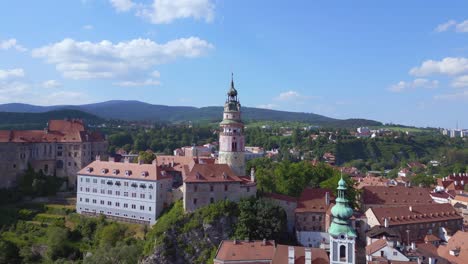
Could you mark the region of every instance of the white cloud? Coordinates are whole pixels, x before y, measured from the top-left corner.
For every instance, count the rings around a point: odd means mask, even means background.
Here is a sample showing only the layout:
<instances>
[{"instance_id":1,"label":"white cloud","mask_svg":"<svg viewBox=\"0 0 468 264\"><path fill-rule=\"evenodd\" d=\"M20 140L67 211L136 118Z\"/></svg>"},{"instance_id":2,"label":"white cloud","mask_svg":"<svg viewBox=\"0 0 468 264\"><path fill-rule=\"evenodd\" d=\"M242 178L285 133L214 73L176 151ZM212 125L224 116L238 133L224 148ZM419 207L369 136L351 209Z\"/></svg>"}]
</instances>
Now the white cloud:
<instances>
[{"instance_id":1,"label":"white cloud","mask_svg":"<svg viewBox=\"0 0 468 264\"><path fill-rule=\"evenodd\" d=\"M409 73L414 76L428 76L434 74L456 75L468 72L468 59L461 57L446 57L440 61L428 60L424 61L421 66L412 68Z\"/></svg>"},{"instance_id":2,"label":"white cloud","mask_svg":"<svg viewBox=\"0 0 468 264\"><path fill-rule=\"evenodd\" d=\"M459 32L468 32L468 20L466 20L456 25L456 31Z\"/></svg>"},{"instance_id":3,"label":"white cloud","mask_svg":"<svg viewBox=\"0 0 468 264\"><path fill-rule=\"evenodd\" d=\"M459 23L458 23L454 20L450 20L446 22L438 25L435 29L436 32L442 32L454 29L454 31L464 33L468 32L468 20L465 20Z\"/></svg>"},{"instance_id":4,"label":"white cloud","mask_svg":"<svg viewBox=\"0 0 468 264\"><path fill-rule=\"evenodd\" d=\"M152 78L141 81L123 81L114 83L114 85L125 87L132 87L149 86L156 86L160 85L160 81L159 80L151 79Z\"/></svg>"},{"instance_id":5,"label":"white cloud","mask_svg":"<svg viewBox=\"0 0 468 264\"><path fill-rule=\"evenodd\" d=\"M0 50L5 50L14 49L20 52L23 52L28 50L25 48L19 44L18 44L16 39L13 38L9 38L11 39L5 40L0 42Z\"/></svg>"},{"instance_id":6,"label":"white cloud","mask_svg":"<svg viewBox=\"0 0 468 264\"><path fill-rule=\"evenodd\" d=\"M160 78L160 72L158 71L154 71L149 75L155 78Z\"/></svg>"},{"instance_id":7,"label":"white cloud","mask_svg":"<svg viewBox=\"0 0 468 264\"><path fill-rule=\"evenodd\" d=\"M422 88L426 88L430 89L438 87L439 83L437 80L431 80L419 78L412 81L407 82L403 81L398 82L397 84L392 85L387 89L393 92L401 92L409 89Z\"/></svg>"},{"instance_id":8,"label":"white cloud","mask_svg":"<svg viewBox=\"0 0 468 264\"><path fill-rule=\"evenodd\" d=\"M448 30L457 24L455 20L450 20L446 22L438 25L435 29L436 32L443 32Z\"/></svg>"},{"instance_id":9,"label":"white cloud","mask_svg":"<svg viewBox=\"0 0 468 264\"><path fill-rule=\"evenodd\" d=\"M454 87L458 88L463 87L468 87L468 75L463 75L458 77L453 80L451 85Z\"/></svg>"},{"instance_id":10,"label":"white cloud","mask_svg":"<svg viewBox=\"0 0 468 264\"><path fill-rule=\"evenodd\" d=\"M69 91L56 91L58 92L53 92L44 96L39 97L33 101L31 102L33 103L41 105L59 105L59 104L63 105L67 104L74 105L78 104L89 103L91 102L88 96L84 94L79 92Z\"/></svg>"},{"instance_id":11,"label":"white cloud","mask_svg":"<svg viewBox=\"0 0 468 264\"><path fill-rule=\"evenodd\" d=\"M57 88L62 86L62 84L56 80L47 80L42 83L42 87L47 88Z\"/></svg>"},{"instance_id":12,"label":"white cloud","mask_svg":"<svg viewBox=\"0 0 468 264\"><path fill-rule=\"evenodd\" d=\"M112 5L117 12L126 12L130 10L135 7L135 3L130 0L109 0Z\"/></svg>"},{"instance_id":13,"label":"white cloud","mask_svg":"<svg viewBox=\"0 0 468 264\"><path fill-rule=\"evenodd\" d=\"M296 91L290 90L285 92L280 93L277 97L274 98L274 100L281 101L302 101L307 99L316 98L318 97L307 96L303 95Z\"/></svg>"},{"instance_id":14,"label":"white cloud","mask_svg":"<svg viewBox=\"0 0 468 264\"><path fill-rule=\"evenodd\" d=\"M59 42L32 50L32 56L38 58L42 58L48 63L55 64L56 68L65 78L80 79L115 78L128 79L129 76L147 70L153 66L170 62L180 58L194 58L202 56L215 46L206 41L195 37L190 37L173 40L163 44L159 44L148 39L136 39L125 42L120 42L115 44L106 40L94 43L89 41L79 42L72 39L65 39Z\"/></svg>"},{"instance_id":15,"label":"white cloud","mask_svg":"<svg viewBox=\"0 0 468 264\"><path fill-rule=\"evenodd\" d=\"M82 28L85 30L90 30L94 29L94 26L89 24L88 25L84 25Z\"/></svg>"},{"instance_id":16,"label":"white cloud","mask_svg":"<svg viewBox=\"0 0 468 264\"><path fill-rule=\"evenodd\" d=\"M434 99L439 100L468 100L468 89L465 90L460 92L448 94L444 94L436 95L435 94Z\"/></svg>"},{"instance_id":17,"label":"white cloud","mask_svg":"<svg viewBox=\"0 0 468 264\"><path fill-rule=\"evenodd\" d=\"M277 105L275 104L263 104L255 106L258 108L269 109L273 109L277 107Z\"/></svg>"},{"instance_id":18,"label":"white cloud","mask_svg":"<svg viewBox=\"0 0 468 264\"><path fill-rule=\"evenodd\" d=\"M19 68L14 68L16 69L4 70L0 70L0 80L7 80L15 78L19 78L24 77L25 74L23 69Z\"/></svg>"},{"instance_id":19,"label":"white cloud","mask_svg":"<svg viewBox=\"0 0 468 264\"><path fill-rule=\"evenodd\" d=\"M189 18L193 18L198 20L202 19L207 22L211 22L214 17L214 4L209 0L154 0L151 7L147 6L143 8L137 12L138 15L147 18L151 23L158 24L166 24L171 22L177 19Z\"/></svg>"}]
</instances>

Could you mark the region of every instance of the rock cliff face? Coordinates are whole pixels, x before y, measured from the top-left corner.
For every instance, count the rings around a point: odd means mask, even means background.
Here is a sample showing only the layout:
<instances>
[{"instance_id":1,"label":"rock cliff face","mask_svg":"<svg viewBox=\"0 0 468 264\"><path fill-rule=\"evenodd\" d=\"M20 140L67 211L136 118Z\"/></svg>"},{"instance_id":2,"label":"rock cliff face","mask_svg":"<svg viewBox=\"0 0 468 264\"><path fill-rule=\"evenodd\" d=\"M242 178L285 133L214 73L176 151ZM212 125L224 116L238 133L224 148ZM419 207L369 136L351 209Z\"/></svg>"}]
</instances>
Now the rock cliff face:
<instances>
[{"instance_id":1,"label":"rock cliff face","mask_svg":"<svg viewBox=\"0 0 468 264\"><path fill-rule=\"evenodd\" d=\"M191 219L186 219L182 222L166 231L163 235L162 243L157 243L152 254L141 261L142 264L175 264L198 263L211 263L217 248L222 240L229 239L229 235L233 233L233 229L236 219L232 216L223 216L209 224L201 224L185 232L181 232L180 227L188 223Z\"/></svg>"}]
</instances>

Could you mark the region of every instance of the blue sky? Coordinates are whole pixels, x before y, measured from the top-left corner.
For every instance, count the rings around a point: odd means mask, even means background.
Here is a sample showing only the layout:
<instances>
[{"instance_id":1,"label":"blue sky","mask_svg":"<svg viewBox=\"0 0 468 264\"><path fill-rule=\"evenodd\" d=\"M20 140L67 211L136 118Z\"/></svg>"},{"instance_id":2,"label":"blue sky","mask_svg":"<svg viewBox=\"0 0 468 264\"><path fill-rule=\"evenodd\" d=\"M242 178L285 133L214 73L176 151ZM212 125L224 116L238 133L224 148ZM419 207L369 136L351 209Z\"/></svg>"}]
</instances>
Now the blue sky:
<instances>
[{"instance_id":1,"label":"blue sky","mask_svg":"<svg viewBox=\"0 0 468 264\"><path fill-rule=\"evenodd\" d=\"M18 0L0 2L0 103L20 102L43 105L92 103L115 99L132 99L156 104L206 106L223 104L232 71L242 104L248 106L315 113L338 118L353 118L358 117L417 126L455 127L457 120L461 127L468 127L468 3L460 1L344 1L152 0L105 0L29 1Z\"/></svg>"}]
</instances>

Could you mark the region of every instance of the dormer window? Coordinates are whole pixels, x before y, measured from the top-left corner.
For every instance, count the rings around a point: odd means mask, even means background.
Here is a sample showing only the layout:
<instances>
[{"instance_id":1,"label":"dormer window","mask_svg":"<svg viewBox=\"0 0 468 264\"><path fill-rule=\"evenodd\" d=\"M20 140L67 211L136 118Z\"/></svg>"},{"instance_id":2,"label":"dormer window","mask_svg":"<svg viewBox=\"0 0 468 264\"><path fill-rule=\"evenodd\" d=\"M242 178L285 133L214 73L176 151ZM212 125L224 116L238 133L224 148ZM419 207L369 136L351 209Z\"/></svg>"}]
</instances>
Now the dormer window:
<instances>
[{"instance_id":1,"label":"dormer window","mask_svg":"<svg viewBox=\"0 0 468 264\"><path fill-rule=\"evenodd\" d=\"M144 188L146 188L146 185L144 184L140 184L140 188L146 189Z\"/></svg>"},{"instance_id":2,"label":"dormer window","mask_svg":"<svg viewBox=\"0 0 468 264\"><path fill-rule=\"evenodd\" d=\"M117 186L121 186L121 183L118 181L116 181L115 184Z\"/></svg>"},{"instance_id":3,"label":"dormer window","mask_svg":"<svg viewBox=\"0 0 468 264\"><path fill-rule=\"evenodd\" d=\"M119 174L120 171L117 169L113 169L113 174L115 175Z\"/></svg>"},{"instance_id":4,"label":"dormer window","mask_svg":"<svg viewBox=\"0 0 468 264\"><path fill-rule=\"evenodd\" d=\"M108 182L107 180L107 185L113 185L113 182L109 180Z\"/></svg>"},{"instance_id":5,"label":"dormer window","mask_svg":"<svg viewBox=\"0 0 468 264\"><path fill-rule=\"evenodd\" d=\"M223 179L227 179L228 176L227 176L226 172L223 172Z\"/></svg>"},{"instance_id":6,"label":"dormer window","mask_svg":"<svg viewBox=\"0 0 468 264\"><path fill-rule=\"evenodd\" d=\"M136 188L137 187L139 186L135 183L132 183L131 186L132 187Z\"/></svg>"},{"instance_id":7,"label":"dormer window","mask_svg":"<svg viewBox=\"0 0 468 264\"><path fill-rule=\"evenodd\" d=\"M196 175L196 179L200 179L201 178L201 174L198 172L197 171L195 177Z\"/></svg>"},{"instance_id":8,"label":"dormer window","mask_svg":"<svg viewBox=\"0 0 468 264\"><path fill-rule=\"evenodd\" d=\"M147 171L143 171L142 173L141 171L141 176L143 177L147 177L148 176L148 172Z\"/></svg>"},{"instance_id":9,"label":"dormer window","mask_svg":"<svg viewBox=\"0 0 468 264\"><path fill-rule=\"evenodd\" d=\"M125 173L126 176L128 176L132 175L132 171L130 170L126 170Z\"/></svg>"},{"instance_id":10,"label":"dormer window","mask_svg":"<svg viewBox=\"0 0 468 264\"><path fill-rule=\"evenodd\" d=\"M106 174L108 171L108 169L104 168L100 170L102 171L101 172L102 174Z\"/></svg>"},{"instance_id":11,"label":"dormer window","mask_svg":"<svg viewBox=\"0 0 468 264\"><path fill-rule=\"evenodd\" d=\"M150 184L149 187L149 189L153 189L153 185Z\"/></svg>"},{"instance_id":12,"label":"dormer window","mask_svg":"<svg viewBox=\"0 0 468 264\"><path fill-rule=\"evenodd\" d=\"M87 167L86 170L88 173L92 172L93 170L93 168L91 167Z\"/></svg>"}]
</instances>

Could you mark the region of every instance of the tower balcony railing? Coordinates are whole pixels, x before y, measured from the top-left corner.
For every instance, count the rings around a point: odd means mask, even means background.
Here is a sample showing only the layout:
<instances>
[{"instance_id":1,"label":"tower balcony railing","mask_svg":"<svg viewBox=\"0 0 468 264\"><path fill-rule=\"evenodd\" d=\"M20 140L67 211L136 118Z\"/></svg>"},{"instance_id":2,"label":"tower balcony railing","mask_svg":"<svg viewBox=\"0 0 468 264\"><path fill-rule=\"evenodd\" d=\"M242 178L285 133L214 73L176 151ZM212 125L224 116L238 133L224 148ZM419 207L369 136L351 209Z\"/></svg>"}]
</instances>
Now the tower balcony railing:
<instances>
[{"instance_id":1,"label":"tower balcony railing","mask_svg":"<svg viewBox=\"0 0 468 264\"><path fill-rule=\"evenodd\" d=\"M242 134L238 132L220 132L220 135L225 136L242 136Z\"/></svg>"}]
</instances>

